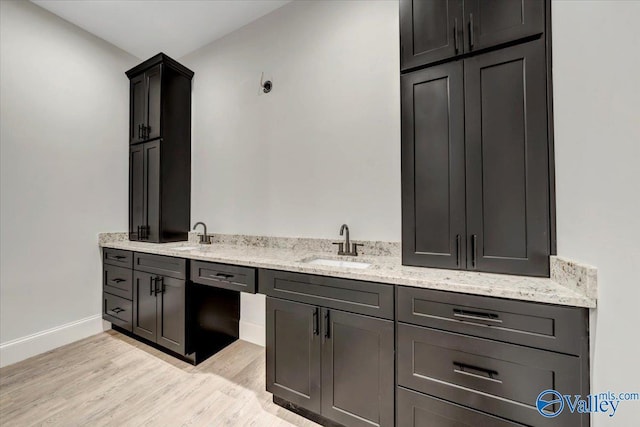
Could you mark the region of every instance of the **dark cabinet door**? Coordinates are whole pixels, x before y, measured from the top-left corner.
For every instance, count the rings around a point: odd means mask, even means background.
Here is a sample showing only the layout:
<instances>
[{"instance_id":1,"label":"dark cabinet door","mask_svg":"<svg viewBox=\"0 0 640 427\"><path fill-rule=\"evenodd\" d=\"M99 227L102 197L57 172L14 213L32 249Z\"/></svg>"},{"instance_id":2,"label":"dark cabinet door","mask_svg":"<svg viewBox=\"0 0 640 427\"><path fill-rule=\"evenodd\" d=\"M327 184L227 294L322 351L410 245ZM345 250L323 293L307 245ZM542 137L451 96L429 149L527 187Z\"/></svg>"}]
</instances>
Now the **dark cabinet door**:
<instances>
[{"instance_id":1,"label":"dark cabinet door","mask_svg":"<svg viewBox=\"0 0 640 427\"><path fill-rule=\"evenodd\" d=\"M143 141L143 128L146 124L146 96L145 79L143 73L130 79L130 133L129 135L130 143L133 144Z\"/></svg>"},{"instance_id":2,"label":"dark cabinet door","mask_svg":"<svg viewBox=\"0 0 640 427\"><path fill-rule=\"evenodd\" d=\"M267 375L267 390L275 395L302 407L319 414L321 409L321 393L320 389L321 375L320 351L321 341L319 333L319 308L315 306L267 297L266 312L267 322L266 326L267 336L266 357Z\"/></svg>"},{"instance_id":3,"label":"dark cabinet door","mask_svg":"<svg viewBox=\"0 0 640 427\"><path fill-rule=\"evenodd\" d=\"M464 0L464 10L466 23L465 32L465 51L472 51L520 39L525 37L543 33L544 29L545 9L545 0Z\"/></svg>"},{"instance_id":4,"label":"dark cabinet door","mask_svg":"<svg viewBox=\"0 0 640 427\"><path fill-rule=\"evenodd\" d=\"M322 358L322 415L341 424L349 426L394 426L394 325L393 321L322 308L322 331L323 335Z\"/></svg>"},{"instance_id":5,"label":"dark cabinet door","mask_svg":"<svg viewBox=\"0 0 640 427\"><path fill-rule=\"evenodd\" d=\"M157 344L182 355L185 351L185 281L165 276L159 276L156 285L156 291L157 295L156 299L157 327Z\"/></svg>"},{"instance_id":6,"label":"dark cabinet door","mask_svg":"<svg viewBox=\"0 0 640 427\"><path fill-rule=\"evenodd\" d=\"M146 125L145 134L145 139L148 140L154 139L160 137L161 126L161 91L162 69L162 64L158 64L145 72L146 98L146 114L145 121Z\"/></svg>"},{"instance_id":7,"label":"dark cabinet door","mask_svg":"<svg viewBox=\"0 0 640 427\"><path fill-rule=\"evenodd\" d=\"M462 52L463 46L462 42L463 34L463 11L462 0L400 0L400 27L401 49L401 70L405 70L437 61L452 57Z\"/></svg>"},{"instance_id":8,"label":"dark cabinet door","mask_svg":"<svg viewBox=\"0 0 640 427\"><path fill-rule=\"evenodd\" d=\"M144 188L145 182L144 159L144 151L142 145L135 145L130 147L129 172L129 240L141 240L144 236L142 229L146 224L145 213L145 192Z\"/></svg>"},{"instance_id":9,"label":"dark cabinet door","mask_svg":"<svg viewBox=\"0 0 640 427\"><path fill-rule=\"evenodd\" d=\"M465 114L467 181L467 233L469 238L467 264L470 269L503 273L549 276L549 208L548 151L546 111L546 83L543 39L465 59Z\"/></svg>"},{"instance_id":10,"label":"dark cabinet door","mask_svg":"<svg viewBox=\"0 0 640 427\"><path fill-rule=\"evenodd\" d=\"M153 242L159 242L160 238L159 234L160 222L160 202L161 146L161 140L143 144L144 160L144 216L145 220L144 229L144 239Z\"/></svg>"},{"instance_id":11,"label":"dark cabinet door","mask_svg":"<svg viewBox=\"0 0 640 427\"><path fill-rule=\"evenodd\" d=\"M157 332L156 303L156 280L157 275L136 271L134 271L133 306L133 333L151 341L156 342Z\"/></svg>"},{"instance_id":12,"label":"dark cabinet door","mask_svg":"<svg viewBox=\"0 0 640 427\"><path fill-rule=\"evenodd\" d=\"M463 66L461 60L402 75L401 80L402 102L402 192L403 264L412 265L457 269L465 267L465 179Z\"/></svg>"}]
</instances>

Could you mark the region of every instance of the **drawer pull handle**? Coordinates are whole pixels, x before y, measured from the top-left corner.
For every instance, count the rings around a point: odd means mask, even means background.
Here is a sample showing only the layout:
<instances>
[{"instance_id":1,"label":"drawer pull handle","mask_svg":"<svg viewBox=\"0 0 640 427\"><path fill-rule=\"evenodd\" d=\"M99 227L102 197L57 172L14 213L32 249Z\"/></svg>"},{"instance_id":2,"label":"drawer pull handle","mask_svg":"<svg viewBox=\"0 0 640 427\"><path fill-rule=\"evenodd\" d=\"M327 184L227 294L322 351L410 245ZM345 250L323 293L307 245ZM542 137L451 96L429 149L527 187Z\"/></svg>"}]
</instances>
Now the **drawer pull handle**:
<instances>
[{"instance_id":1,"label":"drawer pull handle","mask_svg":"<svg viewBox=\"0 0 640 427\"><path fill-rule=\"evenodd\" d=\"M497 323L503 323L497 314L463 310L458 309L454 309L453 312L454 317L455 317L467 320L485 321Z\"/></svg>"},{"instance_id":2,"label":"drawer pull handle","mask_svg":"<svg viewBox=\"0 0 640 427\"><path fill-rule=\"evenodd\" d=\"M111 311L117 314L121 312L126 311L124 309L117 307L111 310Z\"/></svg>"},{"instance_id":3,"label":"drawer pull handle","mask_svg":"<svg viewBox=\"0 0 640 427\"><path fill-rule=\"evenodd\" d=\"M126 257L127 256L119 255L114 255L113 258L117 260L125 259Z\"/></svg>"},{"instance_id":4,"label":"drawer pull handle","mask_svg":"<svg viewBox=\"0 0 640 427\"><path fill-rule=\"evenodd\" d=\"M223 278L227 280L228 280L234 277L234 275L227 274L223 273L218 273L214 276L218 278Z\"/></svg>"},{"instance_id":5,"label":"drawer pull handle","mask_svg":"<svg viewBox=\"0 0 640 427\"><path fill-rule=\"evenodd\" d=\"M502 380L495 378L498 374L498 372L493 370L486 369L464 364L460 363L454 362L454 371L455 373L464 375L497 383L502 384Z\"/></svg>"},{"instance_id":6,"label":"drawer pull handle","mask_svg":"<svg viewBox=\"0 0 640 427\"><path fill-rule=\"evenodd\" d=\"M127 281L125 280L127 279L117 278L112 280L112 281L116 283L119 283Z\"/></svg>"}]
</instances>

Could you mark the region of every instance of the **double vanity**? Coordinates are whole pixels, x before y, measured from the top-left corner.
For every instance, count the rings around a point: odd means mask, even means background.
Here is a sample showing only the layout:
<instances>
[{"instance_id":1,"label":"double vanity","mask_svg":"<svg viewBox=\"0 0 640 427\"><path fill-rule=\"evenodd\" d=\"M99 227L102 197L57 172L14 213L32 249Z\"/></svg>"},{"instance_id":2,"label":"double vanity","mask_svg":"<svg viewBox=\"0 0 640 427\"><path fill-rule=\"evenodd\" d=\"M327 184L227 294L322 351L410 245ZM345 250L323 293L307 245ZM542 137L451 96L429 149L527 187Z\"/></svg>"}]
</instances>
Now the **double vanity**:
<instances>
[{"instance_id":1,"label":"double vanity","mask_svg":"<svg viewBox=\"0 0 640 427\"><path fill-rule=\"evenodd\" d=\"M266 387L276 403L325 425L366 426L415 426L448 425L455 421L475 426L552 425L587 426L589 418L567 413L549 420L538 413L534 401L541 390L552 389L586 395L589 390L588 308L595 307L595 269L551 257L551 278L541 278L411 267L401 265L399 243L362 242L358 256L337 256L332 240L298 239L240 236L214 236L212 244L200 244L195 233L190 233L188 242L158 244L129 241L127 233L104 233L99 236L104 268L104 316L115 328L196 364L239 337L240 292L266 294Z\"/></svg>"}]
</instances>

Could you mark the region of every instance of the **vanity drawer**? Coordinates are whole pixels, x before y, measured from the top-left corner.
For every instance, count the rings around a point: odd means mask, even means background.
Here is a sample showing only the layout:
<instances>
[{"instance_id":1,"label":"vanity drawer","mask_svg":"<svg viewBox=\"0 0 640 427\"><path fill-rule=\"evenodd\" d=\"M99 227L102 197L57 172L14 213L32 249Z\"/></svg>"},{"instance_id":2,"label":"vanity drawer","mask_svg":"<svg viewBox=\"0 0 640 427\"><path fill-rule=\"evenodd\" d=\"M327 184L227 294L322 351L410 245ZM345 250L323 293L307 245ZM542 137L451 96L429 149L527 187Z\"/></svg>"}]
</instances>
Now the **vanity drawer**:
<instances>
[{"instance_id":1,"label":"vanity drawer","mask_svg":"<svg viewBox=\"0 0 640 427\"><path fill-rule=\"evenodd\" d=\"M526 427L522 424L516 423L436 398L409 390L401 387L397 387L397 427Z\"/></svg>"},{"instance_id":2,"label":"vanity drawer","mask_svg":"<svg viewBox=\"0 0 640 427\"><path fill-rule=\"evenodd\" d=\"M186 260L182 258L135 252L134 257L134 270L171 277L183 280L186 280Z\"/></svg>"},{"instance_id":3,"label":"vanity drawer","mask_svg":"<svg viewBox=\"0 0 640 427\"><path fill-rule=\"evenodd\" d=\"M103 319L108 321L115 325L132 332L132 301L104 292L103 295Z\"/></svg>"},{"instance_id":4,"label":"vanity drawer","mask_svg":"<svg viewBox=\"0 0 640 427\"><path fill-rule=\"evenodd\" d=\"M132 298L132 282L133 272L131 269L119 267L113 265L105 264L103 267L103 288L105 292L131 300Z\"/></svg>"},{"instance_id":5,"label":"vanity drawer","mask_svg":"<svg viewBox=\"0 0 640 427\"><path fill-rule=\"evenodd\" d=\"M133 253L129 251L109 248L103 248L103 263L126 268L132 268L133 262Z\"/></svg>"},{"instance_id":6,"label":"vanity drawer","mask_svg":"<svg viewBox=\"0 0 640 427\"><path fill-rule=\"evenodd\" d=\"M588 310L584 309L463 294L425 289L398 286L397 297L397 313L399 321L512 343L577 355L581 354L582 347L584 340L588 339Z\"/></svg>"},{"instance_id":7,"label":"vanity drawer","mask_svg":"<svg viewBox=\"0 0 640 427\"><path fill-rule=\"evenodd\" d=\"M548 425L581 426L582 417L565 410L559 417L548 420L540 415L536 408L536 397L544 390L552 389L579 395L583 390L580 358L572 356L448 332L398 323L397 332L397 381L399 385L504 418L530 425Z\"/></svg>"},{"instance_id":8,"label":"vanity drawer","mask_svg":"<svg viewBox=\"0 0 640 427\"><path fill-rule=\"evenodd\" d=\"M199 261L191 261L191 279L194 283L248 293L256 293L256 270L253 268L230 265Z\"/></svg>"},{"instance_id":9,"label":"vanity drawer","mask_svg":"<svg viewBox=\"0 0 640 427\"><path fill-rule=\"evenodd\" d=\"M259 282L260 292L269 296L362 314L393 320L394 316L394 286L385 284L330 277L261 269L259 273Z\"/></svg>"}]
</instances>

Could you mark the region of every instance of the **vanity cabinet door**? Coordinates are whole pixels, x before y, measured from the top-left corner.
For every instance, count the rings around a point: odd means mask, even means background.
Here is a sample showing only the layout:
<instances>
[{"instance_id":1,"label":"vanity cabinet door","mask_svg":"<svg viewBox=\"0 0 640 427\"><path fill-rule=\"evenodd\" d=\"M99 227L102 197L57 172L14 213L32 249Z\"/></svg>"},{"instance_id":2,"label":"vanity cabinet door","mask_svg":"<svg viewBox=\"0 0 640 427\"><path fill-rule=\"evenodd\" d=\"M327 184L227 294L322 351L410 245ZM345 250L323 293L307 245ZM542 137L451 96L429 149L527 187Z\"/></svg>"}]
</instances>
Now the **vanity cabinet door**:
<instances>
[{"instance_id":1,"label":"vanity cabinet door","mask_svg":"<svg viewBox=\"0 0 640 427\"><path fill-rule=\"evenodd\" d=\"M355 427L394 426L394 322L388 320L323 308L322 313L322 415L342 425Z\"/></svg>"},{"instance_id":2,"label":"vanity cabinet door","mask_svg":"<svg viewBox=\"0 0 640 427\"><path fill-rule=\"evenodd\" d=\"M543 39L472 57L464 61L465 87L465 123L467 222L467 265L470 270L549 277L549 175L546 102L546 75Z\"/></svg>"},{"instance_id":3,"label":"vanity cabinet door","mask_svg":"<svg viewBox=\"0 0 640 427\"><path fill-rule=\"evenodd\" d=\"M129 169L129 240L142 240L144 236L144 232L142 231L142 227L146 226L145 214L144 191L144 156L143 145L130 146Z\"/></svg>"},{"instance_id":4,"label":"vanity cabinet door","mask_svg":"<svg viewBox=\"0 0 640 427\"><path fill-rule=\"evenodd\" d=\"M544 32L545 8L545 0L464 0L464 12L466 24L465 31L465 52L473 51L537 35Z\"/></svg>"},{"instance_id":5,"label":"vanity cabinet door","mask_svg":"<svg viewBox=\"0 0 640 427\"><path fill-rule=\"evenodd\" d=\"M145 103L146 91L144 74L140 74L130 79L130 134L129 132L130 145L144 141L143 132L143 127L146 123L146 107Z\"/></svg>"},{"instance_id":6,"label":"vanity cabinet door","mask_svg":"<svg viewBox=\"0 0 640 427\"><path fill-rule=\"evenodd\" d=\"M157 288L156 304L157 322L157 344L182 355L185 351L185 281L165 276L160 276L156 284Z\"/></svg>"},{"instance_id":7,"label":"vanity cabinet door","mask_svg":"<svg viewBox=\"0 0 640 427\"><path fill-rule=\"evenodd\" d=\"M462 40L463 34L463 12L462 0L400 0L400 27L401 49L401 70L403 71L437 61L452 57L462 52L463 46Z\"/></svg>"},{"instance_id":8,"label":"vanity cabinet door","mask_svg":"<svg viewBox=\"0 0 640 427\"><path fill-rule=\"evenodd\" d=\"M423 266L454 269L465 269L465 177L463 64L461 60L402 75L401 80L402 102L401 120L402 124L402 260L405 265Z\"/></svg>"},{"instance_id":9,"label":"vanity cabinet door","mask_svg":"<svg viewBox=\"0 0 640 427\"><path fill-rule=\"evenodd\" d=\"M133 333L152 342L156 342L157 332L155 282L156 275L151 274L138 271L134 271L133 315Z\"/></svg>"},{"instance_id":10,"label":"vanity cabinet door","mask_svg":"<svg viewBox=\"0 0 640 427\"><path fill-rule=\"evenodd\" d=\"M267 297L266 306L266 329L267 333L266 352L266 387L268 391L299 406L319 414L321 409L321 392L320 388L321 376L320 350L321 342L319 331L319 308L311 305Z\"/></svg>"}]
</instances>

